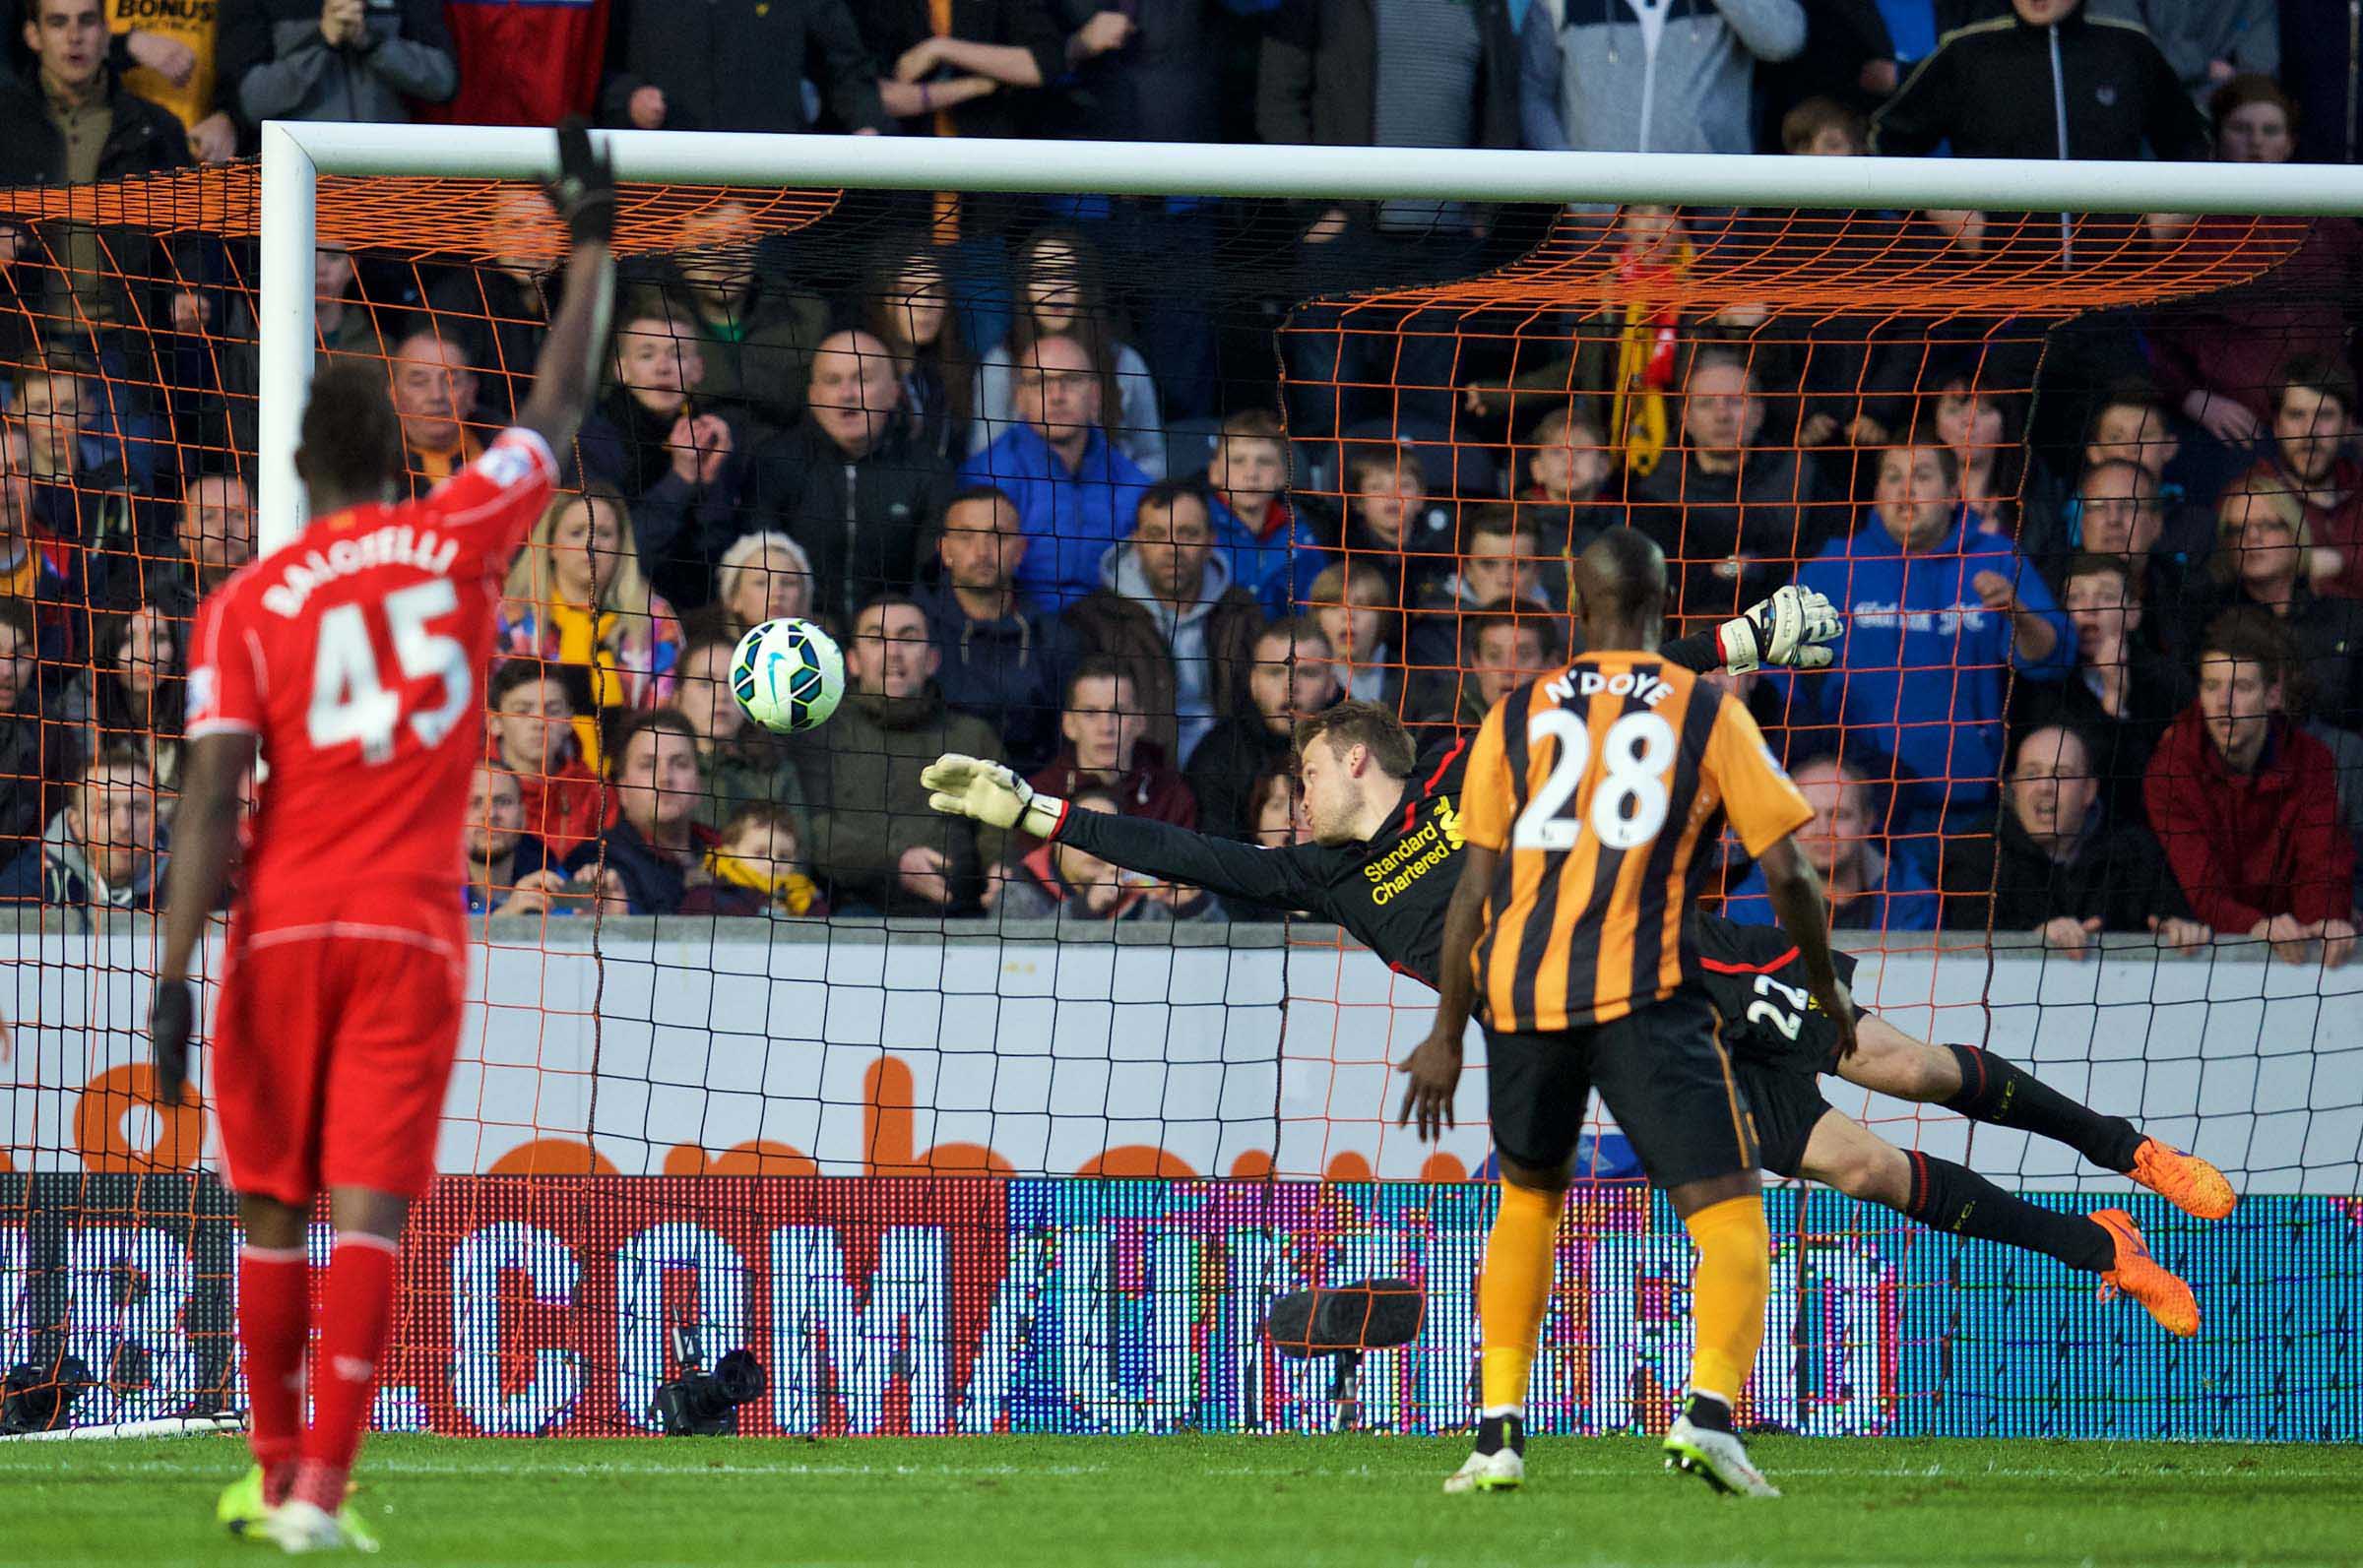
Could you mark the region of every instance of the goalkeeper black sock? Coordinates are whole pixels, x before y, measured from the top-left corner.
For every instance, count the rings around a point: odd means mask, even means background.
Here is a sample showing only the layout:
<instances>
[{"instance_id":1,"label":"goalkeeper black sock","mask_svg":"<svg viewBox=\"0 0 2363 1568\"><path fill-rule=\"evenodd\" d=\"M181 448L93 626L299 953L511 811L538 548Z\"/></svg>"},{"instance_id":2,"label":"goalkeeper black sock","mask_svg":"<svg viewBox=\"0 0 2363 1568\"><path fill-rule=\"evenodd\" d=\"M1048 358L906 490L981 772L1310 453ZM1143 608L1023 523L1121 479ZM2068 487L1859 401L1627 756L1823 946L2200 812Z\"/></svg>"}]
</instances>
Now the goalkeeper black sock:
<instances>
[{"instance_id":1,"label":"goalkeeper black sock","mask_svg":"<svg viewBox=\"0 0 2363 1568\"><path fill-rule=\"evenodd\" d=\"M2130 1173L2142 1136L2129 1119L2101 1115L2049 1087L2019 1067L1977 1047L1957 1044L1944 1047L1953 1055L1961 1076L1961 1089L1943 1102L1946 1107L1971 1119L2019 1129L2071 1147L2100 1167Z\"/></svg>"},{"instance_id":2,"label":"goalkeeper black sock","mask_svg":"<svg viewBox=\"0 0 2363 1568\"><path fill-rule=\"evenodd\" d=\"M2107 1230L2085 1217L2039 1207L2006 1191L1960 1164L1909 1152L1910 1187L1903 1214L1935 1229L2039 1252L2085 1273L2103 1273L2115 1262L2115 1248Z\"/></svg>"}]
</instances>

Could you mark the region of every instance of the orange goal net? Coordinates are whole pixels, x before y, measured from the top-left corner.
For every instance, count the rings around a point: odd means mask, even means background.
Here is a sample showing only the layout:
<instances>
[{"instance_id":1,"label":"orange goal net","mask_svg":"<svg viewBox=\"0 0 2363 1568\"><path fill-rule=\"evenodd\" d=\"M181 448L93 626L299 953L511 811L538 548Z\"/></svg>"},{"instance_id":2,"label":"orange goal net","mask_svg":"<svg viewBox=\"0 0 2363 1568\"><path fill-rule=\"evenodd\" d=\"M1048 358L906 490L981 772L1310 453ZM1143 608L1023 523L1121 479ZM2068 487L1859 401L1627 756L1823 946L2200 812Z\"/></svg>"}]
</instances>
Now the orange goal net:
<instances>
[{"instance_id":1,"label":"orange goal net","mask_svg":"<svg viewBox=\"0 0 2363 1568\"><path fill-rule=\"evenodd\" d=\"M1831 668L1720 672L1818 811L1807 833L1866 1007L1908 1037L1979 1046L2226 1169L2250 1204L2210 1231L2134 1197L2154 1247L2237 1322L2206 1349L2209 1402L2168 1397L2190 1368L2062 1265L1920 1230L1889 1209L1792 1181L1773 1191L1776 1329L1748 1400L1755 1419L1802 1431L2275 1437L2355 1418L2287 1392L2357 1373L2331 1297L2352 1292L2363 1051L2347 1003L2363 760L2363 508L2349 317L2363 242L2347 220L1110 198L626 185L608 381L506 586L470 813L471 1008L429 1200L415 1219L380 1425L489 1434L650 1431L679 1324L771 1369L745 1431L1320 1429L1337 1419L1325 1366L1281 1354L1261 1329L1276 1294L1373 1278L1412 1282L1428 1305L1418 1343L1373 1358L1356 1418L1412 1432L1463 1421L1492 1159L1477 1066L1440 1143L1395 1126L1400 1059L1427 1031L1432 993L1325 922L933 817L916 774L940 750L998 756L1062 799L1275 848L1302 843L1289 726L1343 697L1382 704L1437 760L1500 699L1578 653L1570 563L1604 529L1638 528L1668 558L1670 636L1706 635L1791 586L1826 596L1844 628ZM256 551L258 173L240 165L112 185L0 192L1 1079L0 1429L128 1426L235 1412L231 1225L203 1095L160 1105L144 1044L194 605ZM324 176L317 191L317 352L382 362L419 492L471 460L523 401L564 252L560 228L521 182ZM1613 1431L1660 1419L1687 1367L1688 1249L1622 1134L1594 1107L1532 1406L1542 1429ZM1825 1077L1816 1094L1888 1143L2078 1207L2127 1181L2028 1132ZM757 730L728 694L737 638L784 614L830 629L857 659L845 710L803 737ZM1701 914L1767 925L1763 881L1732 843L1699 889ZM1418 876L1411 856L1369 873L1391 898Z\"/></svg>"}]
</instances>

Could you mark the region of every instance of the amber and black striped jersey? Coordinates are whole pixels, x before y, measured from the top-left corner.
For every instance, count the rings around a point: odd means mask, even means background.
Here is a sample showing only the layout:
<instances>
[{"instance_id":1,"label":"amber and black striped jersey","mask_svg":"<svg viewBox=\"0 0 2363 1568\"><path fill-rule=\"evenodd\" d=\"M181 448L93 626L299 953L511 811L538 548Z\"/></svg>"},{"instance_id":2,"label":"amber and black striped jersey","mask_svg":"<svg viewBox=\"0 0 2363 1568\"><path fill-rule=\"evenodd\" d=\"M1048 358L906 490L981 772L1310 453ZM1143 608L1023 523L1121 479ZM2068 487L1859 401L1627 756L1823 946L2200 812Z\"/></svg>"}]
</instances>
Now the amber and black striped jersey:
<instances>
[{"instance_id":1,"label":"amber and black striped jersey","mask_svg":"<svg viewBox=\"0 0 2363 1568\"><path fill-rule=\"evenodd\" d=\"M1463 786L1459 824L1466 843L1501 852L1474 960L1480 1016L1496 1031L1538 1034L1609 1022L1672 991L1698 972L1694 940L1684 924L1726 816L1753 857L1813 818L1742 705L1655 654L1602 651L1509 694L1487 715L1472 748Z\"/></svg>"}]
</instances>

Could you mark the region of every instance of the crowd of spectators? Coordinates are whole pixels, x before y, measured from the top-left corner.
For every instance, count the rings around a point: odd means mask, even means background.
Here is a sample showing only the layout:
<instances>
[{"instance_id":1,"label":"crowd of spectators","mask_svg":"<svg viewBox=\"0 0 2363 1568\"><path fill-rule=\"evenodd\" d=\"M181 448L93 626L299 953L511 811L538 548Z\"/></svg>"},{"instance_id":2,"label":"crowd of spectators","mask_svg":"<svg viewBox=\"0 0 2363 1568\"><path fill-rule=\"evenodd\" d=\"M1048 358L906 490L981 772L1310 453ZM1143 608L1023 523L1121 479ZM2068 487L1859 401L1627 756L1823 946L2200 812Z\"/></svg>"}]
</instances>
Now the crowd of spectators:
<instances>
[{"instance_id":1,"label":"crowd of spectators","mask_svg":"<svg viewBox=\"0 0 2363 1568\"><path fill-rule=\"evenodd\" d=\"M2176 949L2230 935L2343 962L2353 943L2363 763L2363 488L2353 352L2363 230L2319 220L2267 289L2038 329L1975 313L1794 320L1776 298L1692 312L1682 286L1748 230L1747 215L1648 207L1513 216L1438 201L1307 207L967 194L884 202L847 249L819 258L726 203L689 220L677 254L631 263L605 391L554 502L509 570L470 818L470 908L483 913L975 914L1177 921L1249 912L927 811L918 770L942 750L998 758L1064 798L1262 844L1291 839L1291 727L1343 696L1385 702L1437 735L1571 655L1566 560L1602 528L1630 523L1667 548L1681 622L1704 627L1792 581L1826 594L1848 624L1834 669L1723 678L1764 722L1818 812L1808 835L1843 927L2022 929L2079 955L2103 932L2138 931ZM0 183L89 183L240 157L264 118L549 123L572 111L642 129L1738 153L2354 160L2355 37L2300 0L1716 0L1665 16L1612 0L794 0L521 6L454 0L17 0L18 74L1 88ZM63 220L0 221L0 898L147 909L166 850L188 619L199 597L254 554L251 262L229 240ZM554 288L500 218L469 256L318 253L321 353L383 356L418 490L470 461L516 405ZM1508 261L1544 235L1594 234L1625 300L1464 334L1438 307L1303 300ZM757 730L727 693L735 640L778 615L811 616L844 641L849 693L832 722L799 737ZM1889 217L1940 272L2075 247L2066 220L1936 211ZM1250 227L1268 237L1262 299L1216 287L1218 247ZM2154 215L2139 225L2158 244L2246 244L2249 220ZM1735 914L1769 918L1758 879L1735 859L1725 879Z\"/></svg>"}]
</instances>

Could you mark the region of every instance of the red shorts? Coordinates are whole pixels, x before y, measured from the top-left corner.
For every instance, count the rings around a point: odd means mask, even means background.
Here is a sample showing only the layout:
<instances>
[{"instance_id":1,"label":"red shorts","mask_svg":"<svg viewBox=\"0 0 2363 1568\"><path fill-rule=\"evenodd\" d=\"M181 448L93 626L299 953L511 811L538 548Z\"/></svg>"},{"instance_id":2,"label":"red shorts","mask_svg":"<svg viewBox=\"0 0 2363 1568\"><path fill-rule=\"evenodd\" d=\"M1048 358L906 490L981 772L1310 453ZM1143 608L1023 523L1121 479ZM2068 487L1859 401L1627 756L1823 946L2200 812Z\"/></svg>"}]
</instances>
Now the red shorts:
<instances>
[{"instance_id":1,"label":"red shorts","mask_svg":"<svg viewBox=\"0 0 2363 1568\"><path fill-rule=\"evenodd\" d=\"M221 1132L224 1182L233 1190L305 1206L324 1188L356 1187L414 1198L425 1195L435 1171L437 1131L459 1036L466 986L464 925L455 910L446 933L342 922L281 927L246 938L233 929L215 1032L210 1080Z\"/></svg>"}]
</instances>

